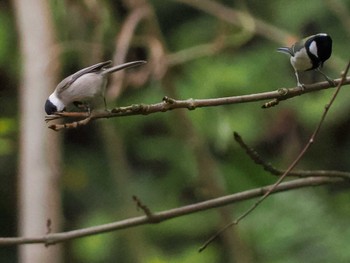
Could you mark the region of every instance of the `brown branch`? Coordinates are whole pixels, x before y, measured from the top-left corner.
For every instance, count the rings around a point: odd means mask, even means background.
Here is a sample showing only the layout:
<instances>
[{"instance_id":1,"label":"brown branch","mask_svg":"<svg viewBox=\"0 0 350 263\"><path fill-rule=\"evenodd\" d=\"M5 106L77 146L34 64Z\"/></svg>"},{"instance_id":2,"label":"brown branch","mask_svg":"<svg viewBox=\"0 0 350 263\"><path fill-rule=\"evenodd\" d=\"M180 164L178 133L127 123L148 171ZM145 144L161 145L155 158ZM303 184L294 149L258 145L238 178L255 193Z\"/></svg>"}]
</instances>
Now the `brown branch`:
<instances>
[{"instance_id":1,"label":"brown branch","mask_svg":"<svg viewBox=\"0 0 350 263\"><path fill-rule=\"evenodd\" d=\"M322 126L331 106L332 106L342 86L346 79L346 74L347 76L350 66L350 60L342 74L341 80L337 82L337 88L334 93L329 103L325 107L325 108L318 125L311 136L308 142L296 158L287 169L272 186L266 193L246 211L235 220L225 226L214 235L207 240L204 245L200 247L199 252L203 251L208 245L218 237L221 233L225 231L232 226L237 224L252 212L279 186L288 174L292 171L302 158L314 142Z\"/></svg>"},{"instance_id":2,"label":"brown branch","mask_svg":"<svg viewBox=\"0 0 350 263\"><path fill-rule=\"evenodd\" d=\"M262 36L273 41L284 45L289 44L291 39L296 40L296 36L291 35L286 31L284 31L279 28L253 16L248 13L228 7L216 1L204 0L199 1L195 0L174 0L174 1L186 4L200 10L212 15L228 23L233 24L242 28L250 32L252 32ZM251 23L243 23L247 20L251 21Z\"/></svg>"},{"instance_id":3,"label":"brown branch","mask_svg":"<svg viewBox=\"0 0 350 263\"><path fill-rule=\"evenodd\" d=\"M130 49L135 33L137 26L152 13L150 8L147 5L143 4L141 6L134 8L125 20L118 35L116 39L115 52L113 60L116 64L121 64L125 62L127 55L129 49ZM111 80L110 87L107 91L108 97L112 100L118 97L121 91L123 82L125 77L125 71L121 71L117 74L113 74Z\"/></svg>"},{"instance_id":4,"label":"brown branch","mask_svg":"<svg viewBox=\"0 0 350 263\"><path fill-rule=\"evenodd\" d=\"M328 82L324 81L308 85L306 85L306 90L303 92L300 87L289 88L283 88L273 91L252 94L237 96L217 98L207 99L196 99L178 100L167 97L164 97L162 102L153 104L137 104L129 106L115 108L110 111L93 111L90 116L87 112L63 112L53 115L46 116L46 120L47 122L64 117L68 117L89 118L90 121L102 118L109 118L136 115L146 115L159 112L164 112L175 109L186 109L193 110L197 108L206 107L219 106L233 104L254 102L258 101L276 99L280 101L288 99L306 93L313 92L334 87L330 86ZM57 131L62 129L75 128L88 123L88 121L81 121L77 123L75 122L63 124L53 124L48 127ZM350 84L350 77L345 79L342 85L346 85ZM340 83L340 79L334 80L337 85Z\"/></svg>"},{"instance_id":5,"label":"brown branch","mask_svg":"<svg viewBox=\"0 0 350 263\"><path fill-rule=\"evenodd\" d=\"M149 207L142 203L140 199L136 196L134 194L133 198L133 202L134 200L138 208L140 208L145 214L148 218L149 218L150 222L155 223L159 223L159 222L153 215L153 214L149 208Z\"/></svg>"},{"instance_id":6,"label":"brown branch","mask_svg":"<svg viewBox=\"0 0 350 263\"><path fill-rule=\"evenodd\" d=\"M107 224L59 233L51 233L47 235L36 237L4 237L0 238L0 246L30 244L41 243L47 245L51 245L78 238L129 228L147 224L154 224L155 221L160 222L178 217L227 205L258 197L263 195L267 192L271 190L272 185L249 190L208 200L198 203L185 206L156 213L152 213L152 218L150 219L147 215L138 217L131 218ZM330 184L342 182L342 179L322 177L316 178L311 177L309 178L298 179L283 183L282 183L275 187L271 193L277 193L306 187Z\"/></svg>"},{"instance_id":7,"label":"brown branch","mask_svg":"<svg viewBox=\"0 0 350 263\"><path fill-rule=\"evenodd\" d=\"M244 149L249 157L257 164L262 166L264 170L274 175L279 176L285 173L285 170L281 170L276 168L272 164L267 162L260 156L256 150L249 146L245 143L240 135L236 132L234 132L234 138L239 145ZM312 170L310 171L303 170L299 171L292 171L287 174L287 176L291 176L303 178L308 177L338 177L346 179L350 179L350 173L348 172L339 171L321 170Z\"/></svg>"}]
</instances>

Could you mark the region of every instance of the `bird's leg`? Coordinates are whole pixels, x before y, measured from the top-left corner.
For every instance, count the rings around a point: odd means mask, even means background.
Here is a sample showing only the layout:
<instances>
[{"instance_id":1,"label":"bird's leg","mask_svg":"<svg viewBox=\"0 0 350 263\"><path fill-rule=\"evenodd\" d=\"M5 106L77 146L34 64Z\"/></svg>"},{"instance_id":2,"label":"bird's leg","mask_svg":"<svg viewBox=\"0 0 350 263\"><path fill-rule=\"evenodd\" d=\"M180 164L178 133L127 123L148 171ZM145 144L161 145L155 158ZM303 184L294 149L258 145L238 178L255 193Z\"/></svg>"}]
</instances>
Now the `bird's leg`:
<instances>
[{"instance_id":1,"label":"bird's leg","mask_svg":"<svg viewBox=\"0 0 350 263\"><path fill-rule=\"evenodd\" d=\"M75 101L73 102L74 106L75 106L80 109L86 110L86 104L80 101Z\"/></svg>"},{"instance_id":2,"label":"bird's leg","mask_svg":"<svg viewBox=\"0 0 350 263\"><path fill-rule=\"evenodd\" d=\"M88 118L91 116L91 108L89 104L85 105L87 106Z\"/></svg>"},{"instance_id":3,"label":"bird's leg","mask_svg":"<svg viewBox=\"0 0 350 263\"><path fill-rule=\"evenodd\" d=\"M299 80L299 76L297 70L295 70L295 74L297 81L297 86L300 87L302 91L305 91L305 85L300 82Z\"/></svg>"},{"instance_id":4,"label":"bird's leg","mask_svg":"<svg viewBox=\"0 0 350 263\"><path fill-rule=\"evenodd\" d=\"M318 72L322 75L323 75L326 80L331 86L336 87L336 83L324 73L319 69L321 68L317 68L316 71Z\"/></svg>"},{"instance_id":5,"label":"bird's leg","mask_svg":"<svg viewBox=\"0 0 350 263\"><path fill-rule=\"evenodd\" d=\"M78 108L88 112L88 116L92 115L91 114L91 108L89 104L85 102L75 101L72 103Z\"/></svg>"},{"instance_id":6,"label":"bird's leg","mask_svg":"<svg viewBox=\"0 0 350 263\"><path fill-rule=\"evenodd\" d=\"M104 95L103 97L104 104L105 108L105 111L108 111L107 106L106 99Z\"/></svg>"},{"instance_id":7,"label":"bird's leg","mask_svg":"<svg viewBox=\"0 0 350 263\"><path fill-rule=\"evenodd\" d=\"M102 96L104 103L105 110L106 112L110 112L110 110L108 110L107 105L106 99L104 95L102 95Z\"/></svg>"}]
</instances>

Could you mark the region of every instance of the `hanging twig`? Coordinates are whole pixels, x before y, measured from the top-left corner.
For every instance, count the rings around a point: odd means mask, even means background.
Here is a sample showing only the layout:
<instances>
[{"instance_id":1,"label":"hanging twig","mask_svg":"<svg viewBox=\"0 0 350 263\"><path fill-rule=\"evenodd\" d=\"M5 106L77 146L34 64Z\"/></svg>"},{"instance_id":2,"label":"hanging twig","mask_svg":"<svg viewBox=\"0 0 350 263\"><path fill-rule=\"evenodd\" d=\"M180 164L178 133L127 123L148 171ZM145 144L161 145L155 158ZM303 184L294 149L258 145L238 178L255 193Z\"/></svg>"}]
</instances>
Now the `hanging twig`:
<instances>
[{"instance_id":1,"label":"hanging twig","mask_svg":"<svg viewBox=\"0 0 350 263\"><path fill-rule=\"evenodd\" d=\"M257 164L263 167L264 170L274 175L279 176L285 173L285 171L278 169L271 164L265 161L254 149L250 147L245 143L240 135L236 132L234 132L234 138L239 145L244 149L249 157ZM346 179L350 179L350 173L341 171L329 170L301 170L299 171L292 171L287 174L287 176L300 177L300 178L311 177L338 177Z\"/></svg>"}]
</instances>

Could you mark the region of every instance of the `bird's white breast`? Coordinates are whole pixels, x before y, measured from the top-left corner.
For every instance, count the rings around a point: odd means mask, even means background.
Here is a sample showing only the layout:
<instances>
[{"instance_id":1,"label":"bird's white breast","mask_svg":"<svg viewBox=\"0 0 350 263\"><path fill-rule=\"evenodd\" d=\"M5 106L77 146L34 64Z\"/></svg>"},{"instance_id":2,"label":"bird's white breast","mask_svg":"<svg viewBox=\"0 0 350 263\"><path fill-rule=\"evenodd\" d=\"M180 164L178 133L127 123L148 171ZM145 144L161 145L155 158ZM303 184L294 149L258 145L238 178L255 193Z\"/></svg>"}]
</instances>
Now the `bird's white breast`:
<instances>
[{"instance_id":1,"label":"bird's white breast","mask_svg":"<svg viewBox=\"0 0 350 263\"><path fill-rule=\"evenodd\" d=\"M311 69L313 65L312 64L307 53L305 48L304 48L300 50L296 52L295 52L294 56L291 56L290 61L295 70L300 71L305 71Z\"/></svg>"}]
</instances>

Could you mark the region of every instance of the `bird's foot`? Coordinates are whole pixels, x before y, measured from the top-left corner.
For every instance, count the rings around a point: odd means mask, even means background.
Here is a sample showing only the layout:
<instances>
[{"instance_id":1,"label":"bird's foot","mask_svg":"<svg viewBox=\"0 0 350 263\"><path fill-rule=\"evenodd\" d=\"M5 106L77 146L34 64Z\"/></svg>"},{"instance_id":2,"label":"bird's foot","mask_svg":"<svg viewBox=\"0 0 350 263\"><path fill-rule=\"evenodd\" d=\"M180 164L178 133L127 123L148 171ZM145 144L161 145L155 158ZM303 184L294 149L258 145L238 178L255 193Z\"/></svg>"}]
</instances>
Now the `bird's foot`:
<instances>
[{"instance_id":1,"label":"bird's foot","mask_svg":"<svg viewBox=\"0 0 350 263\"><path fill-rule=\"evenodd\" d=\"M297 85L301 90L303 93L306 89L305 85L299 82L298 81Z\"/></svg>"},{"instance_id":2,"label":"bird's foot","mask_svg":"<svg viewBox=\"0 0 350 263\"><path fill-rule=\"evenodd\" d=\"M338 86L337 85L334 80L333 80L329 78L326 79L329 84L330 85L334 87Z\"/></svg>"}]
</instances>

